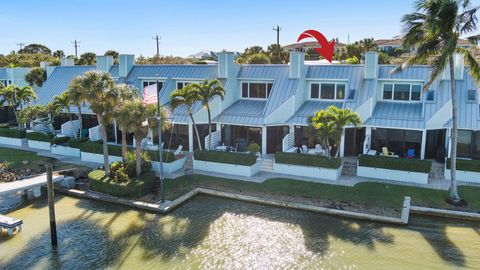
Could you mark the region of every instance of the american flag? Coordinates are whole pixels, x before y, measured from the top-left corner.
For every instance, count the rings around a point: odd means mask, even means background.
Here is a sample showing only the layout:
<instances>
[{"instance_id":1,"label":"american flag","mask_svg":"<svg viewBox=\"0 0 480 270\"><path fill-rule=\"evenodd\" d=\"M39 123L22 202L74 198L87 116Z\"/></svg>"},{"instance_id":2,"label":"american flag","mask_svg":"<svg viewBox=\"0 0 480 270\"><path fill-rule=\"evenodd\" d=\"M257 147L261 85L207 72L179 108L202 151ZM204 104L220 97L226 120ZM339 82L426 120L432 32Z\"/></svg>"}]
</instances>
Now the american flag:
<instances>
[{"instance_id":1,"label":"american flag","mask_svg":"<svg viewBox=\"0 0 480 270\"><path fill-rule=\"evenodd\" d=\"M157 85L156 83L145 87L143 93L143 103L146 104L156 104L157 102Z\"/></svg>"}]
</instances>

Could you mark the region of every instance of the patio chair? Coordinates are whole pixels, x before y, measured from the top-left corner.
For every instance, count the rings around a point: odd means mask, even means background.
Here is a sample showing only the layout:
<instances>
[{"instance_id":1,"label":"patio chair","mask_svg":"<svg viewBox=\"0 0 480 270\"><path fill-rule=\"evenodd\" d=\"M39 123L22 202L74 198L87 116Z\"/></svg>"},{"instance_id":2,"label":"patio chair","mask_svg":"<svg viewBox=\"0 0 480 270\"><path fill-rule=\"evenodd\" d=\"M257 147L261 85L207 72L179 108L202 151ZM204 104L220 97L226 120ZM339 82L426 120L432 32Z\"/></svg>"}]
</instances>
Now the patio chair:
<instances>
[{"instance_id":1,"label":"patio chair","mask_svg":"<svg viewBox=\"0 0 480 270\"><path fill-rule=\"evenodd\" d=\"M302 145L301 147L302 151L302 153L308 153L308 147L306 145Z\"/></svg>"},{"instance_id":2,"label":"patio chair","mask_svg":"<svg viewBox=\"0 0 480 270\"><path fill-rule=\"evenodd\" d=\"M404 154L404 157L408 159L413 159L415 156L415 149L409 149L408 148L407 153Z\"/></svg>"},{"instance_id":3,"label":"patio chair","mask_svg":"<svg viewBox=\"0 0 480 270\"><path fill-rule=\"evenodd\" d=\"M390 157L400 157L397 155L395 155L395 153L390 151L389 152L387 147L382 147L382 152L383 156Z\"/></svg>"},{"instance_id":4,"label":"patio chair","mask_svg":"<svg viewBox=\"0 0 480 270\"><path fill-rule=\"evenodd\" d=\"M319 155L323 155L325 154L325 150L322 148L321 144L317 144L316 143L315 148L314 150L315 154Z\"/></svg>"},{"instance_id":5,"label":"patio chair","mask_svg":"<svg viewBox=\"0 0 480 270\"><path fill-rule=\"evenodd\" d=\"M238 142L237 144L235 144L234 148L232 145L231 149L231 152L237 152L238 146Z\"/></svg>"},{"instance_id":6,"label":"patio chair","mask_svg":"<svg viewBox=\"0 0 480 270\"><path fill-rule=\"evenodd\" d=\"M175 156L181 154L182 153L183 145L180 144L177 149L177 150L174 151L174 154Z\"/></svg>"}]
</instances>

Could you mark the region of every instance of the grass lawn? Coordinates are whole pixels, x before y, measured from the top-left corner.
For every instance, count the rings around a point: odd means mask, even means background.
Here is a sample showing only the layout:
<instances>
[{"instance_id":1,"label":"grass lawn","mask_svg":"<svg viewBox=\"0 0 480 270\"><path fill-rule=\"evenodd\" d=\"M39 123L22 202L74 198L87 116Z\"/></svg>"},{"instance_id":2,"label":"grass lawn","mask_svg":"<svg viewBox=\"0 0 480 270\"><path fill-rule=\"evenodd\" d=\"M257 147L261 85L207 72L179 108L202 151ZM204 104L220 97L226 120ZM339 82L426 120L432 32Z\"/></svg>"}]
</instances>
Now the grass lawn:
<instances>
[{"instance_id":1,"label":"grass lawn","mask_svg":"<svg viewBox=\"0 0 480 270\"><path fill-rule=\"evenodd\" d=\"M174 199L196 187L201 187L257 194L262 193L270 195L299 197L306 198L326 200L331 200L337 202L348 202L353 204L357 203L365 205L398 209L402 207L403 200L404 196L411 196L413 205L440 208L461 210L480 211L480 188L476 187L471 187L459 186L459 190L460 196L468 202L468 207L464 208L456 208L444 202L448 195L447 191L380 183L367 182L358 184L352 187L306 182L282 178L270 179L262 183L257 183L199 175L193 175L191 176L184 176L174 180L170 179L166 179L166 195L168 199Z\"/></svg>"},{"instance_id":2,"label":"grass lawn","mask_svg":"<svg viewBox=\"0 0 480 270\"><path fill-rule=\"evenodd\" d=\"M62 170L72 168L83 168L80 166L68 163L60 162L52 158L37 155L36 152L24 150L20 150L7 148L0 148L0 162L5 162L10 169L17 170L29 170L34 171L45 170L43 166L48 162L53 162L54 166L54 170ZM23 161L28 161L28 164L23 164Z\"/></svg>"}]
</instances>

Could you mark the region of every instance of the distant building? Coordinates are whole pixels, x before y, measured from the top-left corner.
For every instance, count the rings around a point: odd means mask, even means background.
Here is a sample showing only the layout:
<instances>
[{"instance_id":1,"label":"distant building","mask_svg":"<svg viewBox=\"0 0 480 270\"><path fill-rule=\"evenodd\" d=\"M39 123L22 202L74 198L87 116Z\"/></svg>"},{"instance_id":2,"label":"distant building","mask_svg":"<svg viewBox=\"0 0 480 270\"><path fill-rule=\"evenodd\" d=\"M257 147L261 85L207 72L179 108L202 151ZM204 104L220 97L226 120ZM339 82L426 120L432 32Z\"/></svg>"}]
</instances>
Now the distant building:
<instances>
[{"instance_id":1,"label":"distant building","mask_svg":"<svg viewBox=\"0 0 480 270\"><path fill-rule=\"evenodd\" d=\"M311 42L304 42L290 44L282 47L286 50L304 49L305 50L311 48L316 48L321 47L318 42L314 41L309 41ZM334 48L334 52L339 52L341 49L346 47L346 44L338 42L336 42Z\"/></svg>"},{"instance_id":2,"label":"distant building","mask_svg":"<svg viewBox=\"0 0 480 270\"><path fill-rule=\"evenodd\" d=\"M410 53L414 52L414 48L413 47L409 48L404 48L403 45L403 37L395 37L391 39L381 39L375 40L375 44L376 43L379 50L386 53L390 53L393 52L398 49L402 50L406 53ZM468 40L460 39L458 45L458 47L467 48L469 48L473 46Z\"/></svg>"}]
</instances>

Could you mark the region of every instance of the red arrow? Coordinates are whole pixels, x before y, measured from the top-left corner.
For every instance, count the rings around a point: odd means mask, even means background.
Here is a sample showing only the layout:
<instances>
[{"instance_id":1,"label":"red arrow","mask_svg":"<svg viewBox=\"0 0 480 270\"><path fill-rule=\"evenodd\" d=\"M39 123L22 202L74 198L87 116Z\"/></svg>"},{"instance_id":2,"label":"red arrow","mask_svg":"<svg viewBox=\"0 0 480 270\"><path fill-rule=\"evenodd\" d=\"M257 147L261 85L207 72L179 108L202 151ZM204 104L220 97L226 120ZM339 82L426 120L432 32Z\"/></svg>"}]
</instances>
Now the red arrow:
<instances>
[{"instance_id":1,"label":"red arrow","mask_svg":"<svg viewBox=\"0 0 480 270\"><path fill-rule=\"evenodd\" d=\"M320 44L321 48L315 48L313 49L317 52L330 62L332 62L333 55L334 49L335 41L333 40L329 43L325 36L321 33L315 30L306 30L299 36L297 42L301 41L303 39L308 38L312 38L316 39L319 44Z\"/></svg>"}]
</instances>

